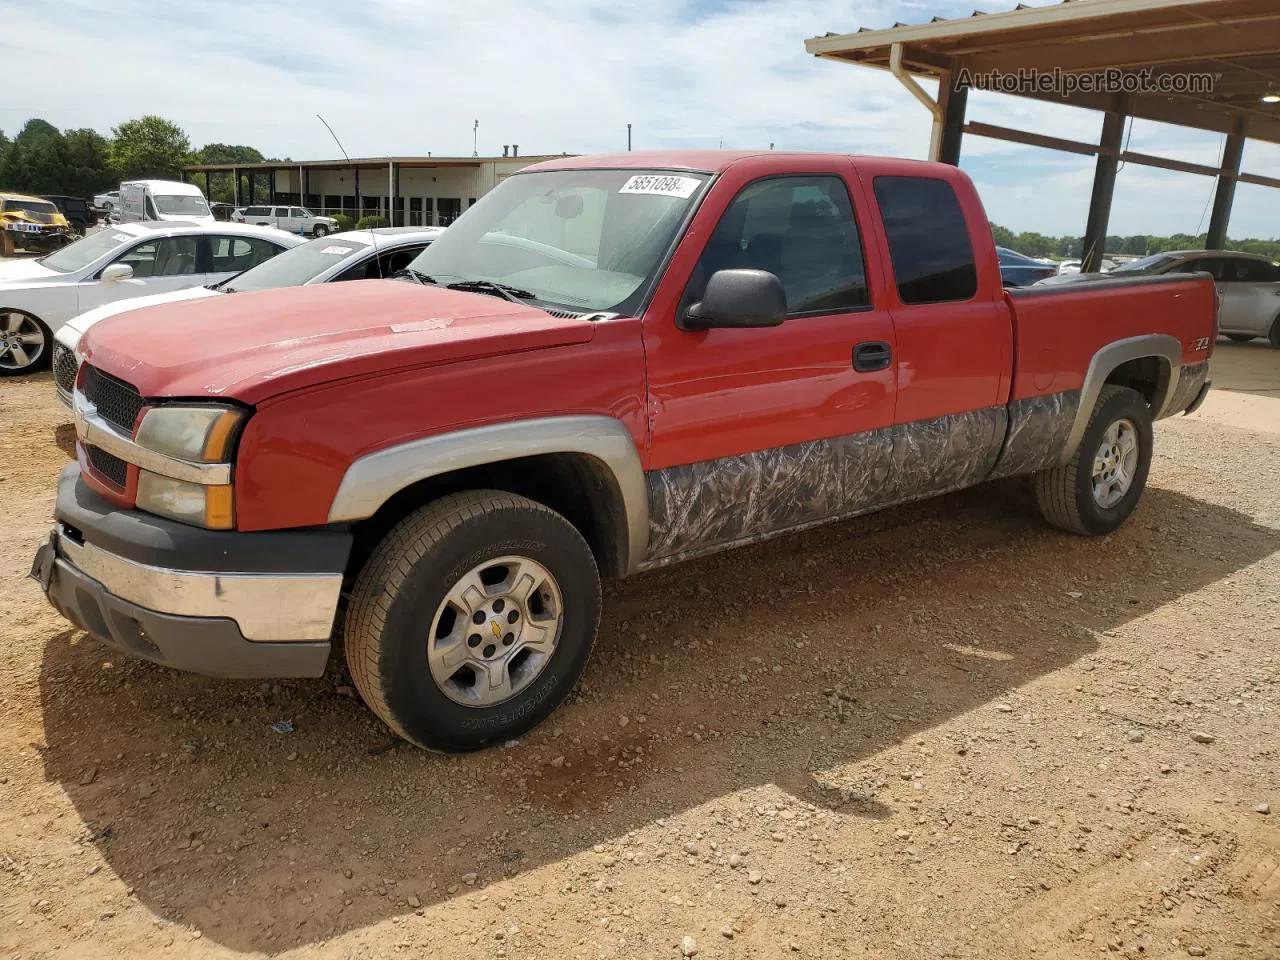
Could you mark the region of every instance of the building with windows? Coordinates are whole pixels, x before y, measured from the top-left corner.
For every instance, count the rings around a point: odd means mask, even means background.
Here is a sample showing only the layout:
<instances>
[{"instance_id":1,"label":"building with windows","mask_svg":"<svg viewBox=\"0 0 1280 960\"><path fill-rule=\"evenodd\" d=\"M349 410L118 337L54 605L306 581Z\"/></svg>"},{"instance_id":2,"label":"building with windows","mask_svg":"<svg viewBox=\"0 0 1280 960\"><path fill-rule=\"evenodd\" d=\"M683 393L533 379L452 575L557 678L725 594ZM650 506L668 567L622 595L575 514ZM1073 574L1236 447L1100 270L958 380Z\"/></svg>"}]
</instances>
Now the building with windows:
<instances>
[{"instance_id":1,"label":"building with windows","mask_svg":"<svg viewBox=\"0 0 1280 960\"><path fill-rule=\"evenodd\" d=\"M552 157L546 156L518 156L518 146L506 149L502 157L394 157L301 161L274 161L240 164L194 164L184 167L183 178L205 187L221 178L231 178L233 201L237 207L255 204L301 205L323 215L345 214L355 220L368 215L381 215L392 225L445 226L506 177L525 167Z\"/></svg>"}]
</instances>

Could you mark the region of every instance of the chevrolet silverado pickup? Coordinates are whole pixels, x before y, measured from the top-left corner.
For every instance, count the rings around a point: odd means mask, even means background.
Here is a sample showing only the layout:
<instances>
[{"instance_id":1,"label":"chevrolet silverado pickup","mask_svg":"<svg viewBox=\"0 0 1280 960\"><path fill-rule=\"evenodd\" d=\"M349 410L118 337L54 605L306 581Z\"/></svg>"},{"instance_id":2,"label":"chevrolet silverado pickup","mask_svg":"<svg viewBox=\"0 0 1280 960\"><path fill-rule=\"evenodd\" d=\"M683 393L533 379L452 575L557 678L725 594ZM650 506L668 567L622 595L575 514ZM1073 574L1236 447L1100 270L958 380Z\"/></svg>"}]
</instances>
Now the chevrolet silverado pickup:
<instances>
[{"instance_id":1,"label":"chevrolet silverado pickup","mask_svg":"<svg viewBox=\"0 0 1280 960\"><path fill-rule=\"evenodd\" d=\"M1108 535L1133 513L1148 477L1154 420L1194 410L1204 397L1219 305L1209 276L1179 275L1005 291L988 221L969 178L951 166L882 158L774 153L675 152L558 159L529 167L498 185L395 279L257 292L170 305L96 325L81 339L73 400L79 459L60 476L53 529L32 567L54 607L79 627L125 654L196 672L236 677L319 677L339 636L355 686L369 707L403 738L430 748L463 751L517 736L549 714L581 677L598 628L602 577L618 577L1015 474L1028 477L1045 520L1075 535Z\"/></svg>"}]
</instances>

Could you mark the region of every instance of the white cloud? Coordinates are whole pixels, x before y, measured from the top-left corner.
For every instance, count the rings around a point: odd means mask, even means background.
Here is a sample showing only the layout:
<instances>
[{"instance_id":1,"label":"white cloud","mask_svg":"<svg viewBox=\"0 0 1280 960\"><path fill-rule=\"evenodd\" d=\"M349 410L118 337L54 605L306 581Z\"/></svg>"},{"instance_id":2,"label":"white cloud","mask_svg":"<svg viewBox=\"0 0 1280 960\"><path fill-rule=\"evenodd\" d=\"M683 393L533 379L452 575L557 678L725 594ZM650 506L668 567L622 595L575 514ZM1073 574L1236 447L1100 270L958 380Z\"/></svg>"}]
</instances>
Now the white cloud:
<instances>
[{"instance_id":1,"label":"white cloud","mask_svg":"<svg viewBox=\"0 0 1280 960\"><path fill-rule=\"evenodd\" d=\"M814 60L803 51L803 39L816 34L969 13L959 0L498 0L370 0L356 5L332 0L277 0L268 4L119 0L107 6L86 0L39 4L0 0L4 28L0 49L11 84L0 108L0 127L11 133L28 117L41 116L61 127L90 126L104 130L140 113L158 113L182 125L196 145L214 141L252 144L271 156L330 157L337 152L315 113L327 118L352 156L396 154L471 154L473 120L479 119L479 151L496 154L505 143L519 143L522 154L623 150L630 121L637 149L678 145L793 148L924 156L930 130L926 112L885 72ZM1093 160L969 137L962 162L979 181L994 218L1014 228L1065 234L1083 231ZM1112 223L1113 233L1195 231L1211 180L1128 168L1122 173ZM1095 141L1102 121L1094 113L986 94L972 96L970 118ZM1213 164L1221 138L1150 124L1135 124L1131 148ZM1279 234L1280 194L1262 187L1240 193L1232 235ZM1276 155L1249 148L1245 168L1276 170ZM79 69L49 70L50 63L79 64Z\"/></svg>"}]
</instances>

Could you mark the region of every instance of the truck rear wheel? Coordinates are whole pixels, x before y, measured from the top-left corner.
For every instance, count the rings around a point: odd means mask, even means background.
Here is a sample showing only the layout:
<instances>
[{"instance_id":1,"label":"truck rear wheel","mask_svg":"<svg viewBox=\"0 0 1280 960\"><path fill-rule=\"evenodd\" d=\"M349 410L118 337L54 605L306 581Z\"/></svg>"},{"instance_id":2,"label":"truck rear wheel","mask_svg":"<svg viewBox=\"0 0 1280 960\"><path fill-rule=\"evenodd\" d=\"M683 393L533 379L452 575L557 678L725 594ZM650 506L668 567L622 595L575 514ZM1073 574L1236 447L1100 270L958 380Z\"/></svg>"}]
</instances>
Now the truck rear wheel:
<instances>
[{"instance_id":1,"label":"truck rear wheel","mask_svg":"<svg viewBox=\"0 0 1280 960\"><path fill-rule=\"evenodd\" d=\"M539 723L566 697L584 670L597 632L601 601L600 579L590 547L563 516L529 499L499 491L477 491L447 496L411 514L386 534L356 578L347 615L345 637L346 660L356 687L369 707L400 736L422 747L462 752L516 737Z\"/></svg>"},{"instance_id":2,"label":"truck rear wheel","mask_svg":"<svg viewBox=\"0 0 1280 960\"><path fill-rule=\"evenodd\" d=\"M1049 523L1070 533L1095 536L1110 533L1123 524L1133 512L1145 486L1152 454L1152 414L1141 395L1129 388L1106 384L1101 391L1079 446L1068 464L1036 473L1033 483L1040 512Z\"/></svg>"}]
</instances>

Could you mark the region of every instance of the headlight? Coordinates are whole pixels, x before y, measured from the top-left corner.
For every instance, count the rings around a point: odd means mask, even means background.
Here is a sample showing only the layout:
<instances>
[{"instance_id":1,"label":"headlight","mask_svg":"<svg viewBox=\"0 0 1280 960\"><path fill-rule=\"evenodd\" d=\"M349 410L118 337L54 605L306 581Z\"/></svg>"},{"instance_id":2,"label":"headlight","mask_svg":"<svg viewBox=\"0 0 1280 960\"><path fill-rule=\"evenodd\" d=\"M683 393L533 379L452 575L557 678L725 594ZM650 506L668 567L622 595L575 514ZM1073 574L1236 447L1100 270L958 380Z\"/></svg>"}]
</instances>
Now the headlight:
<instances>
[{"instance_id":1,"label":"headlight","mask_svg":"<svg viewBox=\"0 0 1280 960\"><path fill-rule=\"evenodd\" d=\"M233 488L229 485L212 486L174 479L140 469L135 500L137 508L183 522L213 529L234 529L234 507Z\"/></svg>"},{"instance_id":2,"label":"headlight","mask_svg":"<svg viewBox=\"0 0 1280 960\"><path fill-rule=\"evenodd\" d=\"M237 428L244 418L244 412L236 408L212 405L194 406L162 406L151 409L144 417L136 437L138 444L156 452L190 462L214 463L229 461Z\"/></svg>"}]
</instances>

